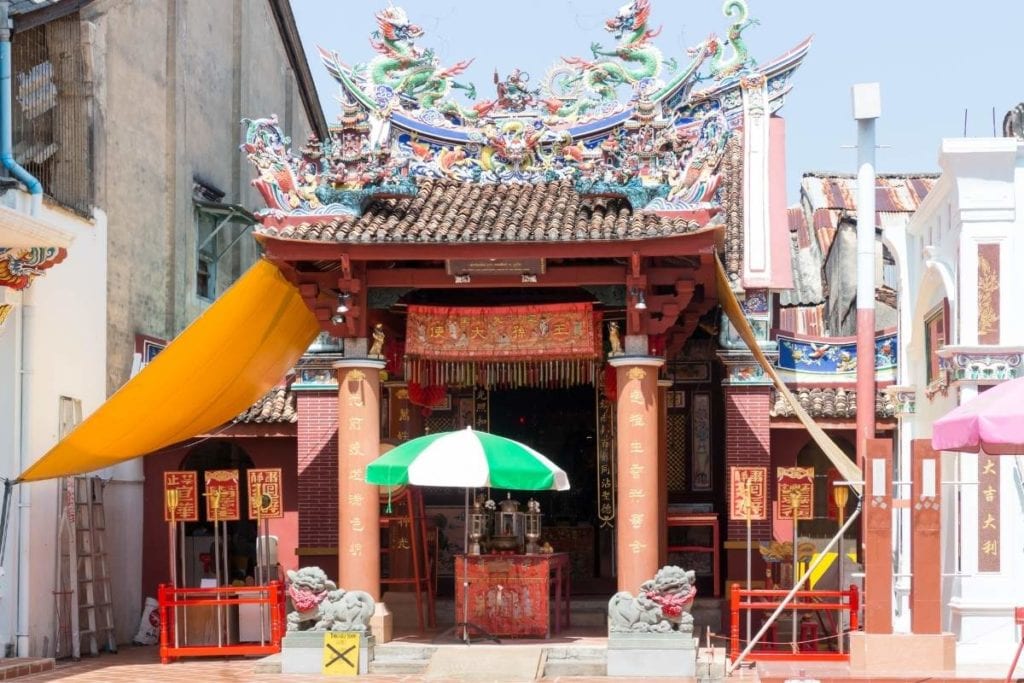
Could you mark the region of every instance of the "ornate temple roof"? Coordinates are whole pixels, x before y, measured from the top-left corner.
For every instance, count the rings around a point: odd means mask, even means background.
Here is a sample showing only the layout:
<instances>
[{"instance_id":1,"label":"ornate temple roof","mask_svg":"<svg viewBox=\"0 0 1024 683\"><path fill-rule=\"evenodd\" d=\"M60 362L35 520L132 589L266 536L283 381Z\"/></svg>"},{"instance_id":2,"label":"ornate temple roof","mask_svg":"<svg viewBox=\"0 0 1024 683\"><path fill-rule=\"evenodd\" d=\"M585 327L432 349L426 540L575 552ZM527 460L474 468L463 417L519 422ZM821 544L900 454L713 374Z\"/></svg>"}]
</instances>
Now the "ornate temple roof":
<instances>
[{"instance_id":1,"label":"ornate temple roof","mask_svg":"<svg viewBox=\"0 0 1024 683\"><path fill-rule=\"evenodd\" d=\"M749 55L742 33L754 25L745 0L725 1L726 30L676 54L663 54L653 42L661 28L654 22L651 0L632 0L604 23L614 45L591 44L591 56L562 58L538 80L515 68L504 79L494 74L495 97L476 101L477 87L460 79L472 59L443 66L432 49L421 41L425 33L400 7L390 6L374 13L377 25L369 40L375 56L363 63L346 61L331 51L319 49L324 65L341 86L341 113L326 139L314 138L294 146L274 117L249 121L243 149L257 168L256 186L269 207L260 214L263 238L337 242L553 242L659 238L740 220L742 197L730 191L728 174L742 174L742 163L727 158L741 140L745 119L776 113L790 90L789 79L809 49L809 38L775 60L760 65ZM739 273L742 239L726 230L727 272ZM457 91L476 103L452 99Z\"/></svg>"},{"instance_id":2,"label":"ornate temple roof","mask_svg":"<svg viewBox=\"0 0 1024 683\"><path fill-rule=\"evenodd\" d=\"M305 220L296 224L275 224L270 221L256 228L259 234L286 239L337 242L399 242L422 243L472 242L542 242L640 239L684 234L700 227L698 223L682 217L669 217L634 211L625 199L613 197L587 197L580 194L569 180L530 185L477 184L444 180L426 180L418 184L416 197L372 200L359 216L336 216L328 220Z\"/></svg>"}]
</instances>

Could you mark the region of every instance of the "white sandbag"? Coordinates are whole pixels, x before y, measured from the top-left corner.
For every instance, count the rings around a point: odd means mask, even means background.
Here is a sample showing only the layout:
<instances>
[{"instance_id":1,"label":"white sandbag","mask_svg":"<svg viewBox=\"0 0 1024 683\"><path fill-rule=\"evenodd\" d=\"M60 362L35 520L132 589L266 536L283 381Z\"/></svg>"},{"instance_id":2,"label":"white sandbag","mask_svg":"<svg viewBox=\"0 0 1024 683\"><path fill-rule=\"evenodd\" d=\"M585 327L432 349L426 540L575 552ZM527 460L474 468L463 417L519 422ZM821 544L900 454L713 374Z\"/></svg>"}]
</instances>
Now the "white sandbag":
<instances>
[{"instance_id":1,"label":"white sandbag","mask_svg":"<svg viewBox=\"0 0 1024 683\"><path fill-rule=\"evenodd\" d=\"M159 605L156 599L150 597L146 599L137 633L133 639L133 644L144 645L153 645L159 643L160 621Z\"/></svg>"}]
</instances>

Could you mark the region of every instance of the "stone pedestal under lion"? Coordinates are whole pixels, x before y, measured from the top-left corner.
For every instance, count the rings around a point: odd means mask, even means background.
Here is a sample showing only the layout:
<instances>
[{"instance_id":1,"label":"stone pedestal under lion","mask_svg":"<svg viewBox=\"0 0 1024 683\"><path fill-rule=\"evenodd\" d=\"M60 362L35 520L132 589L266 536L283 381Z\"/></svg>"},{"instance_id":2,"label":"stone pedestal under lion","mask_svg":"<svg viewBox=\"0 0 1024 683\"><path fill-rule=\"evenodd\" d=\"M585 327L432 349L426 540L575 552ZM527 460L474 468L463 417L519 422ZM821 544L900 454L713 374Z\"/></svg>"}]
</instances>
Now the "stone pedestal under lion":
<instances>
[{"instance_id":1,"label":"stone pedestal under lion","mask_svg":"<svg viewBox=\"0 0 1024 683\"><path fill-rule=\"evenodd\" d=\"M325 633L340 632L357 634L359 639L358 675L367 674L373 657L374 638L370 626L370 620L374 613L375 602L367 592L340 590L319 567L308 567L287 573L287 591L290 607L287 617L287 632L282 642L282 673L321 673L324 661Z\"/></svg>"},{"instance_id":2,"label":"stone pedestal under lion","mask_svg":"<svg viewBox=\"0 0 1024 683\"><path fill-rule=\"evenodd\" d=\"M609 602L609 635L607 649L607 676L643 676L694 677L696 672L697 641L693 636L693 618L689 612L696 594L693 571L687 571L675 566L665 566L657 572L654 578L643 583L636 596L624 591L615 594Z\"/></svg>"}]
</instances>

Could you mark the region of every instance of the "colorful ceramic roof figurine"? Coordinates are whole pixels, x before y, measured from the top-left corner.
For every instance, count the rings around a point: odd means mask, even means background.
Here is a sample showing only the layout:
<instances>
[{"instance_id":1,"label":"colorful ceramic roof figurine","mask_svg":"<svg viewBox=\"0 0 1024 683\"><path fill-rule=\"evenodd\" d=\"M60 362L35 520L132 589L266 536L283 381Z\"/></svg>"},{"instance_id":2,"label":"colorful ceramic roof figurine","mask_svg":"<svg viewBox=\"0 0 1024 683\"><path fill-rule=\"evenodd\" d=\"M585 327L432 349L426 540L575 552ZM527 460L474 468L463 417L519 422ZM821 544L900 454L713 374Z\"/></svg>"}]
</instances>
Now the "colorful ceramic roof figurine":
<instances>
[{"instance_id":1,"label":"colorful ceramic roof figurine","mask_svg":"<svg viewBox=\"0 0 1024 683\"><path fill-rule=\"evenodd\" d=\"M579 238L615 239L617 225L628 225L634 212L667 212L705 224L721 211L721 169L728 142L744 128L745 117L765 117L780 108L789 89L788 79L808 51L809 38L780 58L759 68L747 52L742 33L753 24L745 0L727 0L722 9L730 21L723 39L713 34L685 52L685 64L663 54L654 43L661 29L653 24L651 0L632 0L604 23L615 45L591 44L591 57L562 58L536 83L520 68L494 78L495 98L476 101L477 87L460 79L472 59L445 66L425 43L425 32L399 7L390 6L376 13L377 27L369 41L376 54L370 61L349 66L336 53L320 48L321 59L341 87L342 112L327 141L313 139L296 151L273 118L249 120L244 150L260 172L254 183L267 201L262 231L277 236L311 224L349 224L353 229L332 229L330 239L417 240L416 219L430 220L418 209L438 192L475 196L476 191L458 187L486 185L541 185L540 195L565 197L565 206L600 198L618 218L579 230ZM589 219L593 212L568 214L559 203L534 207L547 218L571 226ZM506 206L528 205L528 199L501 192ZM368 212L385 218L361 229L356 222ZM458 228L438 237L443 240L474 238ZM474 103L464 104L452 97L457 91ZM671 229L659 225L652 234Z\"/></svg>"}]
</instances>

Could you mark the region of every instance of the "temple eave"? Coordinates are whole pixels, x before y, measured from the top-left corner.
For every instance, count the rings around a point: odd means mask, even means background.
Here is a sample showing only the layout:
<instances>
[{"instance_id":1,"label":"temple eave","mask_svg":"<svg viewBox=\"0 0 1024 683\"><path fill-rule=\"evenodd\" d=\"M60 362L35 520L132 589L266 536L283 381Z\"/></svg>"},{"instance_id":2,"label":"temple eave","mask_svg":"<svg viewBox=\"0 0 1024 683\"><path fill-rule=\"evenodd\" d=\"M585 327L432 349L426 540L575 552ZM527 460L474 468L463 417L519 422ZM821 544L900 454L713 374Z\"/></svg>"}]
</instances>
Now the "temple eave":
<instances>
[{"instance_id":1,"label":"temple eave","mask_svg":"<svg viewBox=\"0 0 1024 683\"><path fill-rule=\"evenodd\" d=\"M555 249L560 257L591 257L596 258L693 255L713 253L722 231L720 225L667 236L642 236L603 240L493 241L372 242L368 241L349 242L308 240L278 237L264 232L256 235L256 239L263 245L269 258L275 261L325 260L340 259L343 255L355 260L432 260L448 258L499 257L550 257Z\"/></svg>"}]
</instances>

